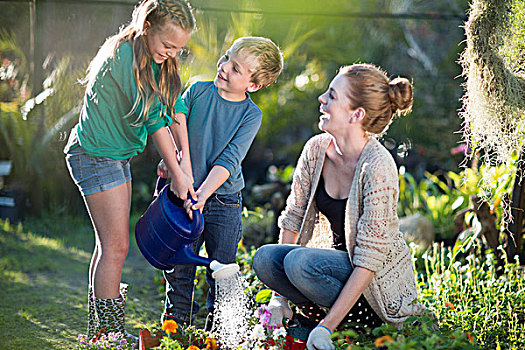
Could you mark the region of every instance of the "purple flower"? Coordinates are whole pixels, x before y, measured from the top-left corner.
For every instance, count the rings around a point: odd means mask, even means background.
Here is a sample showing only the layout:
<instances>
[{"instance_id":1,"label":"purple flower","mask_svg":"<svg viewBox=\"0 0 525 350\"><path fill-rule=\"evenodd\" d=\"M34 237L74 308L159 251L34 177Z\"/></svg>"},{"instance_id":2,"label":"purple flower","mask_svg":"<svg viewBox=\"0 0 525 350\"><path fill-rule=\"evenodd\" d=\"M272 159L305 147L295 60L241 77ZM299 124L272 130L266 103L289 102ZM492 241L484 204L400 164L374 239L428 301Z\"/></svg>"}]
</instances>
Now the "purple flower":
<instances>
[{"instance_id":1,"label":"purple flower","mask_svg":"<svg viewBox=\"0 0 525 350\"><path fill-rule=\"evenodd\" d=\"M264 304L256 310L255 315L259 320L260 324L265 327L269 324L272 313L269 310L267 305Z\"/></svg>"}]
</instances>

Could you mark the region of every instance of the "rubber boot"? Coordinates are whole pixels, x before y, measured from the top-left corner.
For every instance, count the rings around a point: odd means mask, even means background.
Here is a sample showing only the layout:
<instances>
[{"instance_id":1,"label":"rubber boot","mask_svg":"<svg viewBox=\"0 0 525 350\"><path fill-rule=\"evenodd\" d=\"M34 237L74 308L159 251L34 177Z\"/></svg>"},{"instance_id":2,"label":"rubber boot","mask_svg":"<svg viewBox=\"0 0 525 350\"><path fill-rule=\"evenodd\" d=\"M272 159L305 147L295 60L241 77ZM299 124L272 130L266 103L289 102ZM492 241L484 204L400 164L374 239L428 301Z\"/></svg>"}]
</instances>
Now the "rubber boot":
<instances>
[{"instance_id":1,"label":"rubber boot","mask_svg":"<svg viewBox=\"0 0 525 350\"><path fill-rule=\"evenodd\" d=\"M103 299L95 298L95 303L96 311L99 323L98 326L99 330L103 330L103 333L108 334L113 332L118 333L125 335L124 323L125 307L125 300L121 297L114 299Z\"/></svg>"},{"instance_id":2,"label":"rubber boot","mask_svg":"<svg viewBox=\"0 0 525 350\"><path fill-rule=\"evenodd\" d=\"M128 284L124 283L120 283L120 284L119 290L121 298L124 300L125 304L127 299ZM128 340L138 342L138 337L124 330L124 334L125 336Z\"/></svg>"},{"instance_id":3,"label":"rubber boot","mask_svg":"<svg viewBox=\"0 0 525 350\"><path fill-rule=\"evenodd\" d=\"M88 339L92 339L98 331L98 322L96 312L93 287L90 284L88 287L88 318L87 335Z\"/></svg>"}]
</instances>

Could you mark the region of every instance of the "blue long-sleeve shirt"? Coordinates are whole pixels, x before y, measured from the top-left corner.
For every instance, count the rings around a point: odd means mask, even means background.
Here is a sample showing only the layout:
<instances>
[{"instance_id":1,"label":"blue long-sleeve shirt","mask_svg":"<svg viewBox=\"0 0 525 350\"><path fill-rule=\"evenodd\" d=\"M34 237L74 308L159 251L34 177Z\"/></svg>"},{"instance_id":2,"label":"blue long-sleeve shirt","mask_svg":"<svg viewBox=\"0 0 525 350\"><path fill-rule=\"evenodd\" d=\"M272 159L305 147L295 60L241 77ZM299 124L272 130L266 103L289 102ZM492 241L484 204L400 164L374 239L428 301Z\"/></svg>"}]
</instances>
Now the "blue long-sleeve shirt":
<instances>
[{"instance_id":1,"label":"blue long-sleeve shirt","mask_svg":"<svg viewBox=\"0 0 525 350\"><path fill-rule=\"evenodd\" d=\"M230 176L221 187L217 188L216 194L231 194L244 189L244 181L242 173L241 163L246 155L257 133L262 121L262 113L246 92L246 100L236 102L228 101L221 97L212 81L194 83L183 95L182 99L188 110L187 115L187 125L191 160L194 179L194 186L198 187L203 183L213 166L218 165L222 166L230 172Z\"/></svg>"}]
</instances>

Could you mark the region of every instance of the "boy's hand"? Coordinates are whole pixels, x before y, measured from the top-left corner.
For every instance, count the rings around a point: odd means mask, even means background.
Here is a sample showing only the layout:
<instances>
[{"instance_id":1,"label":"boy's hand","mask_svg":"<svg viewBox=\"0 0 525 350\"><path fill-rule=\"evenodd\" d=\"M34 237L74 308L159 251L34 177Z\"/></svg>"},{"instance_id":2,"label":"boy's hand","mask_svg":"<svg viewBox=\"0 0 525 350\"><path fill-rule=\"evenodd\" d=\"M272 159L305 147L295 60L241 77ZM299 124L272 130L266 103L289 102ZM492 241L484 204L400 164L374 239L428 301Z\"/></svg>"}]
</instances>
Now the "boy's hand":
<instances>
[{"instance_id":1,"label":"boy's hand","mask_svg":"<svg viewBox=\"0 0 525 350\"><path fill-rule=\"evenodd\" d=\"M189 199L186 200L184 204L184 208L185 208L191 220L193 220L193 211L195 210L199 210L202 212L204 205L205 204L207 199L201 192L197 191L196 195L198 200L194 203ZM196 197L191 196L194 198Z\"/></svg>"}]
</instances>

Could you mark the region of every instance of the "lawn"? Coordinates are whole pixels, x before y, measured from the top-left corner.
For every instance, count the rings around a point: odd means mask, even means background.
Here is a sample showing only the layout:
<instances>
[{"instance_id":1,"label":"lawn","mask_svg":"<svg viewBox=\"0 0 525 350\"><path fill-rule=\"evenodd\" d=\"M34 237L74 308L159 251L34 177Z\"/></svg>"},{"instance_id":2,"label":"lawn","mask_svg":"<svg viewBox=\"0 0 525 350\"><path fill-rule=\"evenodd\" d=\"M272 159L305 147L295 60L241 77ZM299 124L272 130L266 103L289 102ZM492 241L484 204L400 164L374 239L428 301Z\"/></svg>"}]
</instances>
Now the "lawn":
<instances>
[{"instance_id":1,"label":"lawn","mask_svg":"<svg viewBox=\"0 0 525 350\"><path fill-rule=\"evenodd\" d=\"M30 219L21 224L14 225L0 219L0 323L2 330L0 337L0 349L71 349L75 347L78 335L86 332L87 318L87 271L94 240L91 226L88 217L72 217L67 215L53 214L40 219ZM127 312L127 330L138 335L138 329L145 326L150 327L158 323L162 309L162 295L159 291L157 273L141 255L135 243L134 236L130 236L130 252L124 266L123 278L129 285Z\"/></svg>"},{"instance_id":2,"label":"lawn","mask_svg":"<svg viewBox=\"0 0 525 350\"><path fill-rule=\"evenodd\" d=\"M78 334L86 333L87 269L93 244L92 229L87 217L73 217L57 212L38 219L29 219L18 225L0 219L0 323L2 330L0 337L0 349L71 349L76 347ZM377 339L388 339L382 344L389 349L525 349L525 286L523 269L515 264L507 263L504 267L496 268L490 254L475 251L452 258L449 249L435 244L430 250L413 254L422 300L439 318L439 329L426 322L413 322L400 331L386 325L367 334L339 334L337 349L376 349ZM134 237L130 236L130 252L123 271L123 280L130 285L127 310L127 330L137 334L139 328L159 326L163 295L159 273L149 266L136 247ZM240 256L242 269L252 287L261 285L254 277L249 265L253 250L245 249ZM195 299L202 300L205 293L200 280ZM201 310L196 326L202 326L205 314ZM135 215L130 221L137 221Z\"/></svg>"}]
</instances>

